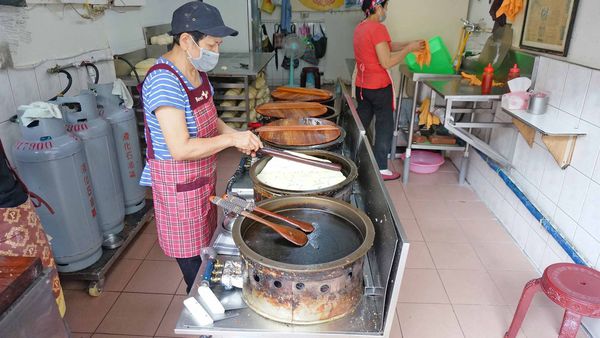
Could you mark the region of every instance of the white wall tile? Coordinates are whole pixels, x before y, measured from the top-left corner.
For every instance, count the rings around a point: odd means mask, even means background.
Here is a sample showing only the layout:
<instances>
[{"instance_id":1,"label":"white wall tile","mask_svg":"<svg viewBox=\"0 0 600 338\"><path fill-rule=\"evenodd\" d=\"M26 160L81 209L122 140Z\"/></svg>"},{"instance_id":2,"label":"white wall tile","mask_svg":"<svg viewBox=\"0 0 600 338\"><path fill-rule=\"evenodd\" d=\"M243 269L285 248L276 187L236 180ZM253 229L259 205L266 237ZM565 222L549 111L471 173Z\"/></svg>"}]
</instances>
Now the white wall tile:
<instances>
[{"instance_id":1,"label":"white wall tile","mask_svg":"<svg viewBox=\"0 0 600 338\"><path fill-rule=\"evenodd\" d=\"M537 91L541 91L545 88L547 77L548 79L549 73L548 75L548 70L550 62L550 59L543 56L539 58L539 61L537 75L536 82L534 86L535 90Z\"/></svg>"},{"instance_id":2,"label":"white wall tile","mask_svg":"<svg viewBox=\"0 0 600 338\"><path fill-rule=\"evenodd\" d=\"M496 215L503 226L508 229L509 225L514 221L514 219L516 212L513 207L509 204L509 202L504 199L502 199L499 204L498 212Z\"/></svg>"},{"instance_id":3,"label":"white wall tile","mask_svg":"<svg viewBox=\"0 0 600 338\"><path fill-rule=\"evenodd\" d=\"M592 179L598 183L600 183L600 154L598 159L597 159L594 171L594 173L592 177Z\"/></svg>"},{"instance_id":4,"label":"white wall tile","mask_svg":"<svg viewBox=\"0 0 600 338\"><path fill-rule=\"evenodd\" d=\"M600 71L594 70L592 73L590 84L587 92L587 96L585 102L581 118L597 126L600 126Z\"/></svg>"},{"instance_id":5,"label":"white wall tile","mask_svg":"<svg viewBox=\"0 0 600 338\"><path fill-rule=\"evenodd\" d=\"M512 159L512 151L515 147L516 139L520 137L517 130L514 128L494 128L492 132L490 139L490 144L494 150L498 151L502 156L510 162Z\"/></svg>"},{"instance_id":6,"label":"white wall tile","mask_svg":"<svg viewBox=\"0 0 600 338\"><path fill-rule=\"evenodd\" d=\"M600 242L594 238L586 231L582 228L577 228L573 242L576 249L583 257L587 262L593 265L597 262L600 255Z\"/></svg>"},{"instance_id":7,"label":"white wall tile","mask_svg":"<svg viewBox=\"0 0 600 338\"><path fill-rule=\"evenodd\" d=\"M33 69L29 69L19 70L9 69L8 72L14 99L16 107L36 101L40 100L37 78Z\"/></svg>"},{"instance_id":8,"label":"white wall tile","mask_svg":"<svg viewBox=\"0 0 600 338\"><path fill-rule=\"evenodd\" d=\"M525 252L529 257L536 267L540 268L542 264L542 260L544 252L546 248L546 240L539 236L537 232L531 229L528 236L524 249Z\"/></svg>"},{"instance_id":9,"label":"white wall tile","mask_svg":"<svg viewBox=\"0 0 600 338\"><path fill-rule=\"evenodd\" d=\"M553 220L557 207L555 203L544 195L545 194L539 194L536 204L536 206L541 213L549 220Z\"/></svg>"},{"instance_id":10,"label":"white wall tile","mask_svg":"<svg viewBox=\"0 0 600 338\"><path fill-rule=\"evenodd\" d=\"M567 215L564 211L557 207L555 214L553 223L554 227L562 233L568 240L572 242L578 225L574 220Z\"/></svg>"},{"instance_id":11,"label":"white wall tile","mask_svg":"<svg viewBox=\"0 0 600 338\"><path fill-rule=\"evenodd\" d=\"M582 120L580 122L579 129L586 132L585 136L578 137L576 143L571 164L573 167L577 169L585 175L591 177L593 173L596 161L600 152L600 128Z\"/></svg>"},{"instance_id":12,"label":"white wall tile","mask_svg":"<svg viewBox=\"0 0 600 338\"><path fill-rule=\"evenodd\" d=\"M539 194L539 190L519 171L511 170L511 176L513 181L517 186L525 195L532 203L535 202ZM519 211L519 205L516 206L517 211ZM521 202L518 203L524 208ZM528 210L526 214L529 214ZM523 213L520 214L524 215Z\"/></svg>"},{"instance_id":13,"label":"white wall tile","mask_svg":"<svg viewBox=\"0 0 600 338\"><path fill-rule=\"evenodd\" d=\"M16 114L16 109L11 89L10 82L7 70L0 70L0 123L6 121L12 116Z\"/></svg>"},{"instance_id":14,"label":"white wall tile","mask_svg":"<svg viewBox=\"0 0 600 338\"><path fill-rule=\"evenodd\" d=\"M584 228L588 232L598 240L600 240L600 184L592 182L588 191L583 207L581 217L579 222L580 226Z\"/></svg>"},{"instance_id":15,"label":"white wall tile","mask_svg":"<svg viewBox=\"0 0 600 338\"><path fill-rule=\"evenodd\" d=\"M549 240L548 243L548 248L550 248L554 254L558 256L561 261L562 262L566 262L573 263L572 259L559 244L556 240Z\"/></svg>"},{"instance_id":16,"label":"white wall tile","mask_svg":"<svg viewBox=\"0 0 600 338\"><path fill-rule=\"evenodd\" d=\"M563 262L563 260L555 253L553 251L549 245L547 245L544 251L543 255L539 269L543 270L550 265Z\"/></svg>"},{"instance_id":17,"label":"white wall tile","mask_svg":"<svg viewBox=\"0 0 600 338\"><path fill-rule=\"evenodd\" d=\"M526 169L525 176L529 182L531 182L535 187L539 188L541 183L543 174L544 172L546 156L547 151L539 145L534 143L533 148L532 146Z\"/></svg>"},{"instance_id":18,"label":"white wall tile","mask_svg":"<svg viewBox=\"0 0 600 338\"><path fill-rule=\"evenodd\" d=\"M568 68L568 73L560 105L560 109L579 118L581 115L588 88L590 81L592 70L589 68L571 64Z\"/></svg>"},{"instance_id":19,"label":"white wall tile","mask_svg":"<svg viewBox=\"0 0 600 338\"><path fill-rule=\"evenodd\" d=\"M560 168L553 157L549 152L545 152L545 160L544 171L541 182L540 187L541 192L554 203L558 203L566 171Z\"/></svg>"},{"instance_id":20,"label":"white wall tile","mask_svg":"<svg viewBox=\"0 0 600 338\"><path fill-rule=\"evenodd\" d=\"M41 98L41 100L45 101L50 99L57 95L63 88L61 86L60 77L64 77L64 75L50 74L46 71L50 68L56 65L56 62L49 61L44 63L43 63L35 68L36 78L38 82L39 93Z\"/></svg>"},{"instance_id":21,"label":"white wall tile","mask_svg":"<svg viewBox=\"0 0 600 338\"><path fill-rule=\"evenodd\" d=\"M569 64L565 62L551 59L550 58L547 70L547 74L541 83L539 83L540 87L539 89L548 93L550 97L550 104L555 107L559 107L563 92L568 72Z\"/></svg>"},{"instance_id":22,"label":"white wall tile","mask_svg":"<svg viewBox=\"0 0 600 338\"><path fill-rule=\"evenodd\" d=\"M515 148L513 161L512 163L515 169L521 173L526 174L529 163L529 159L532 149L520 134L517 138Z\"/></svg>"},{"instance_id":23,"label":"white wall tile","mask_svg":"<svg viewBox=\"0 0 600 338\"><path fill-rule=\"evenodd\" d=\"M525 218L516 213L511 233L514 238L519 246L519 247L524 248L526 244L527 238L530 230L529 223Z\"/></svg>"},{"instance_id":24,"label":"white wall tile","mask_svg":"<svg viewBox=\"0 0 600 338\"><path fill-rule=\"evenodd\" d=\"M572 167L568 167L566 170L565 178L559 201L558 206L572 218L577 221L581 214L582 206L589 186L591 181L590 179Z\"/></svg>"}]
</instances>

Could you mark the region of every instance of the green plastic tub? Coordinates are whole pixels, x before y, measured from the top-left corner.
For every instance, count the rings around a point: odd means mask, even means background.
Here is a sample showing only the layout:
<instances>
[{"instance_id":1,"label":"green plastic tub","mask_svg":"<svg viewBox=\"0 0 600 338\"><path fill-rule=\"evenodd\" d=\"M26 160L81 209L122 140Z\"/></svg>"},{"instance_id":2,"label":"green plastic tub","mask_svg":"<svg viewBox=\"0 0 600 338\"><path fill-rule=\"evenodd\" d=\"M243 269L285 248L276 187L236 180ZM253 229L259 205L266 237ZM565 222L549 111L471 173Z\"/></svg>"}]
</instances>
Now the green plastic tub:
<instances>
[{"instance_id":1,"label":"green plastic tub","mask_svg":"<svg viewBox=\"0 0 600 338\"><path fill-rule=\"evenodd\" d=\"M410 70L415 73L442 74L453 74L455 73L453 68L451 56L441 37L435 36L429 40L431 55L431 62L429 66L425 65L424 64L422 69L418 64L414 53L410 53L405 57L405 62Z\"/></svg>"}]
</instances>

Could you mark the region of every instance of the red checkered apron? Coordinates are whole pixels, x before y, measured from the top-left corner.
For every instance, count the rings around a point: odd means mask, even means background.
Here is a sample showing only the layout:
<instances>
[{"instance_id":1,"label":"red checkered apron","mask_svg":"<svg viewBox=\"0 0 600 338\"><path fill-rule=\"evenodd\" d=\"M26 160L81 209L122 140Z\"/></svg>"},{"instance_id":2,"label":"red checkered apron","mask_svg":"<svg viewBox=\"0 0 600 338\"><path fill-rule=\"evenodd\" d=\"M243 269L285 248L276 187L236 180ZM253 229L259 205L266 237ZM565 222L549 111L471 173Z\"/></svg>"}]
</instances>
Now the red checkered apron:
<instances>
[{"instance_id":1,"label":"red checkered apron","mask_svg":"<svg viewBox=\"0 0 600 338\"><path fill-rule=\"evenodd\" d=\"M186 258L199 255L202 247L207 247L217 224L216 207L210 203L208 196L215 195L216 177L216 155L194 161L160 160L155 158L148 126L146 122L147 158L150 169L155 212L155 216L158 233L159 244L167 256L178 258ZM217 112L212 97L211 87L206 73L200 72L202 82L201 86L190 91L184 81L175 70L166 64L155 64L148 73L158 69L168 70L175 74L186 91L194 116L197 127L197 138L208 138L217 136Z\"/></svg>"}]
</instances>

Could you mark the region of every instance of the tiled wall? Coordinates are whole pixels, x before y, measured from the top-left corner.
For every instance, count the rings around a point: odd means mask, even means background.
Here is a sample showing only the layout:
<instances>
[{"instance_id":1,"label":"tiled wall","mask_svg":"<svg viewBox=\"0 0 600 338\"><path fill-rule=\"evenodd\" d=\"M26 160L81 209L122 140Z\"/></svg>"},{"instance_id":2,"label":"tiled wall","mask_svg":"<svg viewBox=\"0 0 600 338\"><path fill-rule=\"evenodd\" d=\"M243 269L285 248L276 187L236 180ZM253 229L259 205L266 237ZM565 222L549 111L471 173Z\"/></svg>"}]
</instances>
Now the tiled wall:
<instances>
[{"instance_id":1,"label":"tiled wall","mask_svg":"<svg viewBox=\"0 0 600 338\"><path fill-rule=\"evenodd\" d=\"M561 170L547 149L538 133L532 148L515 129L494 129L490 145L508 157L514 149L513 166L509 173L513 180L539 210L572 245L589 266L600 270L600 71L595 70L543 57L541 61L535 90L550 92L551 98L548 114L553 114L561 121L577 126L587 132L586 136L578 138L572 162L565 170ZM479 155L473 152L469 164L468 181L512 235L540 272L548 265L558 262L573 262L570 258L552 237L540 225L495 172L491 170ZM600 321L587 321L587 328L600 338ZM495 118L510 123L511 117L499 111Z\"/></svg>"},{"instance_id":2,"label":"tiled wall","mask_svg":"<svg viewBox=\"0 0 600 338\"><path fill-rule=\"evenodd\" d=\"M46 70L58 64L79 63L84 61L112 59L112 54L110 50L102 50L89 53L73 58L47 61L33 68L27 69L8 69L0 70L0 136L9 156L12 145L20 136L19 128L17 124L8 121L11 116L15 115L18 106L36 101L45 101L57 95L67 84L66 76L62 74L48 74ZM66 95L77 95L81 89L88 89L87 84L92 81L93 72L90 68L90 75L84 68L72 68L68 69L73 78L72 86ZM100 76L99 83L105 83L112 82L116 79L113 61L103 61L96 64L99 69Z\"/></svg>"}]
</instances>

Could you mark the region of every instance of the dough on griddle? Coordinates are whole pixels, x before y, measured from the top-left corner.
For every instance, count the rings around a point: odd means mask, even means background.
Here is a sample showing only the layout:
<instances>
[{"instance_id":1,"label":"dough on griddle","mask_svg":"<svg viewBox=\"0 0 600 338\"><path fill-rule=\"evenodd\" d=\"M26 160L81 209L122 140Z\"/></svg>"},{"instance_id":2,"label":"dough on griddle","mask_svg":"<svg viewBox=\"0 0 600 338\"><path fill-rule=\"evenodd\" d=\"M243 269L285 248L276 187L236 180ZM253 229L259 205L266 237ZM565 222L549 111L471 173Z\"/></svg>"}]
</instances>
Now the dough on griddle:
<instances>
[{"instance_id":1,"label":"dough on griddle","mask_svg":"<svg viewBox=\"0 0 600 338\"><path fill-rule=\"evenodd\" d=\"M277 189L299 191L306 191L317 190L331 187L344 181L346 178L342 172L325 169L301 163L280 158L274 157L267 163L263 169L257 176L258 180L264 184ZM292 153L295 155L312 159L324 162L330 162L330 161L297 153Z\"/></svg>"}]
</instances>

